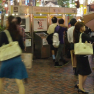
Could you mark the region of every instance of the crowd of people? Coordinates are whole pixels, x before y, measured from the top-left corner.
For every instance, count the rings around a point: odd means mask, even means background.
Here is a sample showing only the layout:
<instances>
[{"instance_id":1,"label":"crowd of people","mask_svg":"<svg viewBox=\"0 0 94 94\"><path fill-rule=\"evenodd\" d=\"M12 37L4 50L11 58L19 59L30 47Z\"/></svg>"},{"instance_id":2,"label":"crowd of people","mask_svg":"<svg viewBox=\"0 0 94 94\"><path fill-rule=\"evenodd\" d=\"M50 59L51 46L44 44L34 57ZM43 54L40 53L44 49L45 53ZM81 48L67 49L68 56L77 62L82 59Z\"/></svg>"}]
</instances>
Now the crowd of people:
<instances>
[{"instance_id":1,"label":"crowd of people","mask_svg":"<svg viewBox=\"0 0 94 94\"><path fill-rule=\"evenodd\" d=\"M70 20L71 27L70 25L69 29L68 27L64 25L64 19L59 19L58 21L56 17L53 17L52 19L52 23L49 27L47 33L48 33L49 39L46 41L51 40L51 42L48 42L51 47L52 57L54 64L55 67L62 67L62 66L67 64L68 62L64 57L63 53L65 42L66 41L65 36L67 36L67 39L70 46L68 50L70 51L71 57L72 66L74 71L74 75L78 76L79 83L74 86L76 89L77 87L79 94L80 92L84 94L90 94L84 90L84 84L88 75L91 74L91 69L89 64L88 57L87 55L75 55L74 50L74 43L78 43L79 41L80 34L82 33L82 41L84 44L86 40L87 41L93 43L94 41L94 32L91 33L91 36L87 35L89 34L84 31L86 31L84 22L76 22L78 21L74 18ZM17 84L19 88L19 94L25 94L25 90L24 85L22 79L25 79L25 82L28 77L28 76L24 63L23 63L20 55L13 58L3 61L0 69L0 94L2 94L3 90L3 83L5 79L6 78L15 79ZM25 40L25 34L24 27L23 29L20 25L21 23L21 19L20 17L16 17L10 16L7 18L6 26L6 30L10 33L11 36L13 41L18 41L19 45L21 49L26 51ZM6 34L4 30L0 35L0 46L1 48L3 44L9 44L8 37L7 38ZM59 38L60 43L58 48L55 48L52 43L53 34L56 32L57 34L58 32ZM62 65L59 64L60 60L62 63ZM87 31L89 31L88 29Z\"/></svg>"},{"instance_id":2,"label":"crowd of people","mask_svg":"<svg viewBox=\"0 0 94 94\"><path fill-rule=\"evenodd\" d=\"M53 45L51 42L50 44L52 52L52 57L55 64L54 66L57 67L61 67L63 65L67 64L69 62L67 61L62 57L64 57L63 54L64 50L63 52L64 48L63 50L64 45L66 45L66 43L63 43L67 40L64 38L66 33L67 33L67 38L70 48L69 46L70 55L71 53L71 58L72 66L74 71L74 75L78 76L79 83L74 86L74 87L78 89L78 93L89 94L89 92L86 92L84 89L84 84L88 75L91 74L91 70L88 59L88 55L75 55L74 50L74 45L75 43L79 43L79 39L81 32L82 34L82 41L84 44L86 40L87 41L93 43L94 41L94 32L90 32L92 33L89 35L90 31L90 29L87 29L89 28L85 26L84 22L76 22L78 21L74 18L73 17L70 21L71 26L68 29L68 27L64 25L64 19L59 19L57 24L57 18L55 17L52 18L52 23L49 27L47 32L49 37L50 35L52 36L48 38L51 38L49 39L50 41L53 37L53 35L56 31L59 35L59 38L60 44L58 48L53 47ZM60 59L63 62L62 65L59 64ZM47 40L48 42L48 39Z\"/></svg>"}]
</instances>

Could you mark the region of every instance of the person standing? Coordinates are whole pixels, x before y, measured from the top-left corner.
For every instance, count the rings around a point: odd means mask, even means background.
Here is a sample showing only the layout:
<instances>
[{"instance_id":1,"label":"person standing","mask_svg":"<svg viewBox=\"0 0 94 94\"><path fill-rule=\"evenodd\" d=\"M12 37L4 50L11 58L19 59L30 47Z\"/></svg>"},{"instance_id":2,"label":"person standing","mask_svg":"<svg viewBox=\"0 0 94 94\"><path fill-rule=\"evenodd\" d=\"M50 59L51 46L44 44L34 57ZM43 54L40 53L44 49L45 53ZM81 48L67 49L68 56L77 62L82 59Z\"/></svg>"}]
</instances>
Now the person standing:
<instances>
[{"instance_id":1,"label":"person standing","mask_svg":"<svg viewBox=\"0 0 94 94\"><path fill-rule=\"evenodd\" d=\"M23 27L21 25L22 20L21 17L16 17L17 21L17 25L21 35L22 35L24 43L25 49L24 49L26 52L26 48L25 39L26 39L25 36L25 31Z\"/></svg>"},{"instance_id":2,"label":"person standing","mask_svg":"<svg viewBox=\"0 0 94 94\"><path fill-rule=\"evenodd\" d=\"M48 35L49 35L53 34L57 25L57 18L55 17L52 18L52 23L49 27L47 31ZM52 46L54 45L50 44L51 46L52 56L54 62L55 60L55 51L56 49Z\"/></svg>"},{"instance_id":3,"label":"person standing","mask_svg":"<svg viewBox=\"0 0 94 94\"><path fill-rule=\"evenodd\" d=\"M84 86L85 82L88 75L91 74L91 69L89 64L88 57L87 55L76 55L77 63L77 70L76 70L79 76L78 75L79 83L80 84L75 85L75 88L77 88L79 93L88 94L90 93L86 92L85 93ZM75 26L74 33L73 38L74 36L74 43L78 43L79 41L80 34L82 33L81 39L82 37L82 42L85 43L85 41L89 41L94 42L94 38L92 38L86 34L84 33L85 29L85 24L82 22L77 22Z\"/></svg>"},{"instance_id":4,"label":"person standing","mask_svg":"<svg viewBox=\"0 0 94 94\"><path fill-rule=\"evenodd\" d=\"M93 45L93 55L91 56L92 60L93 63L94 55L94 43L92 43ZM91 32L90 37L94 38L94 31L92 29ZM94 67L91 68L94 70Z\"/></svg>"},{"instance_id":5,"label":"person standing","mask_svg":"<svg viewBox=\"0 0 94 94\"><path fill-rule=\"evenodd\" d=\"M64 26L64 20L63 19L59 19L58 24L59 22L59 27L58 25L55 29L55 33L56 31L59 35L59 38L60 44L57 51L55 63L55 67L61 67L63 65L59 65L59 61L61 58L61 62L62 61L64 65L69 62L67 61L63 58L63 53L64 41L64 37L63 39L64 34L67 30L67 28L68 27Z\"/></svg>"},{"instance_id":6,"label":"person standing","mask_svg":"<svg viewBox=\"0 0 94 94\"><path fill-rule=\"evenodd\" d=\"M70 44L70 50L71 56L72 66L74 71L74 75L77 75L76 70L76 56L74 54L74 48L73 37L73 33L75 26L74 26L77 21L75 18L72 18L70 21L71 26L68 30L67 33L68 41Z\"/></svg>"},{"instance_id":7,"label":"person standing","mask_svg":"<svg viewBox=\"0 0 94 94\"><path fill-rule=\"evenodd\" d=\"M2 64L0 70L0 94L2 94L3 90L3 85L5 78L15 79L16 82L18 86L19 90L19 94L25 94L25 90L24 85L22 79L28 78L28 76L24 63L22 61L21 56L16 56L16 57L3 61L2 60ZM18 41L19 45L22 50L24 49L24 45L22 37L19 33L20 33L17 28L17 25L15 21L14 20L13 22L14 18L13 16L9 16L6 23L7 29L6 29L10 34L12 38L13 41ZM6 32L1 32L0 37L0 47L4 44L9 44L9 42L7 37L5 33Z\"/></svg>"}]
</instances>

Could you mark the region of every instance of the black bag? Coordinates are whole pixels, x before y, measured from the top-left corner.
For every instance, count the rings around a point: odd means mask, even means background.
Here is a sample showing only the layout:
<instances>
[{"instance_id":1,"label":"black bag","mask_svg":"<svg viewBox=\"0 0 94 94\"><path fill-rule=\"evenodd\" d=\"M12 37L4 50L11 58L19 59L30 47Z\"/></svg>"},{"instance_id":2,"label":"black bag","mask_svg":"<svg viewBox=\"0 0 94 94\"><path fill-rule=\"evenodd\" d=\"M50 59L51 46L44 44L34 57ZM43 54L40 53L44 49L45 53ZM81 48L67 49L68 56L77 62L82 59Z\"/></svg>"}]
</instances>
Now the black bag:
<instances>
[{"instance_id":1,"label":"black bag","mask_svg":"<svg viewBox=\"0 0 94 94\"><path fill-rule=\"evenodd\" d=\"M52 45L53 42L52 39L54 33L53 33L49 35L48 36L46 39L48 43L48 44Z\"/></svg>"}]
</instances>

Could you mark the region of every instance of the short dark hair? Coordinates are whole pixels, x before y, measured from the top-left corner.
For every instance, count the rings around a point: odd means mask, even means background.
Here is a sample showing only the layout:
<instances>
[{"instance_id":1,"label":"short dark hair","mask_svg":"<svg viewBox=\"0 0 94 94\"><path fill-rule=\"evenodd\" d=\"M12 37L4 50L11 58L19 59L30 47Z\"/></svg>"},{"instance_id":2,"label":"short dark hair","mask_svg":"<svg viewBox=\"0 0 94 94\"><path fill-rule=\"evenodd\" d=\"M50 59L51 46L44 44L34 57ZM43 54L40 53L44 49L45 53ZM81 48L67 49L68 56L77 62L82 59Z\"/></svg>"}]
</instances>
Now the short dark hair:
<instances>
[{"instance_id":1,"label":"short dark hair","mask_svg":"<svg viewBox=\"0 0 94 94\"><path fill-rule=\"evenodd\" d=\"M64 24L64 19L59 19L58 23L60 24Z\"/></svg>"},{"instance_id":2,"label":"short dark hair","mask_svg":"<svg viewBox=\"0 0 94 94\"><path fill-rule=\"evenodd\" d=\"M75 18L72 18L70 21L71 26L74 26L77 21Z\"/></svg>"},{"instance_id":3,"label":"short dark hair","mask_svg":"<svg viewBox=\"0 0 94 94\"><path fill-rule=\"evenodd\" d=\"M53 17L52 20L53 23L57 23L57 18L55 17Z\"/></svg>"},{"instance_id":4,"label":"short dark hair","mask_svg":"<svg viewBox=\"0 0 94 94\"><path fill-rule=\"evenodd\" d=\"M16 17L17 21L17 24L20 24L21 22L21 17Z\"/></svg>"}]
</instances>

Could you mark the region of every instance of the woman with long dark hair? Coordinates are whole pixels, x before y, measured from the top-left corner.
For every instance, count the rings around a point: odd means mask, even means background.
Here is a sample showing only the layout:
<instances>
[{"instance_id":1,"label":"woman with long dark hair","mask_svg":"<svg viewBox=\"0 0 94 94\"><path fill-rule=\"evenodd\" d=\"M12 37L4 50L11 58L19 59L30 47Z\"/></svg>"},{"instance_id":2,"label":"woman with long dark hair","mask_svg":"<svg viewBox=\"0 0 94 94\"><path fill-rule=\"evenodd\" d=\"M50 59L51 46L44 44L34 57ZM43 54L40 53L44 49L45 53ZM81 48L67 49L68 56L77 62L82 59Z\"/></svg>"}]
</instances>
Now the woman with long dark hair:
<instances>
[{"instance_id":1,"label":"woman with long dark hair","mask_svg":"<svg viewBox=\"0 0 94 94\"><path fill-rule=\"evenodd\" d=\"M2 94L3 88L3 82L5 78L15 79L19 89L19 94L25 94L25 90L24 85L22 79L28 78L27 72L25 66L22 61L21 57L19 56L16 57L2 62L2 64L0 70L0 94ZM23 40L20 34L19 33L18 29L17 28L16 22L12 20L14 20L14 17L13 16L9 16L7 20L6 26L8 31L9 31L10 34L13 40L14 41L18 41L19 45L23 51L24 48L24 45ZM5 33L6 32L1 32L0 41L0 47L4 44L9 44L7 37ZM16 49L15 47L14 51Z\"/></svg>"},{"instance_id":2,"label":"woman with long dark hair","mask_svg":"<svg viewBox=\"0 0 94 94\"><path fill-rule=\"evenodd\" d=\"M85 92L84 88L84 84L88 75L91 74L91 69L89 64L88 57L87 55L78 55L76 56L77 62L77 72L79 75L79 84L75 85L75 88L79 89L78 90L78 92L80 92L84 94L90 94L87 92ZM89 37L88 35L84 33L85 29L85 24L82 22L77 22L75 26L74 35L74 43L78 43L79 41L80 34L82 33L82 37L80 38L82 38L82 42L85 43L85 41L89 41L94 42L94 38Z\"/></svg>"}]
</instances>

